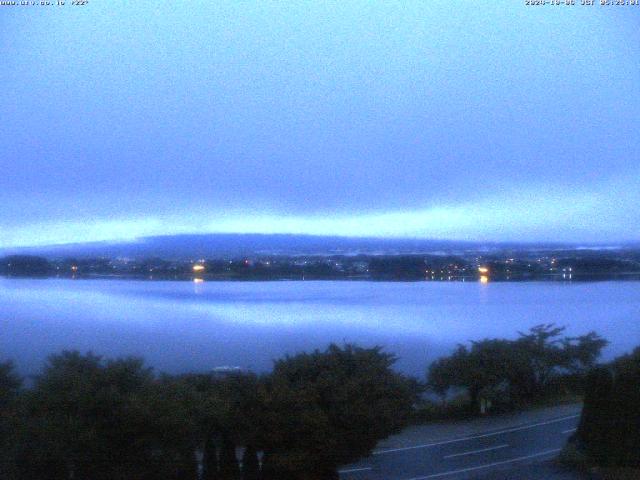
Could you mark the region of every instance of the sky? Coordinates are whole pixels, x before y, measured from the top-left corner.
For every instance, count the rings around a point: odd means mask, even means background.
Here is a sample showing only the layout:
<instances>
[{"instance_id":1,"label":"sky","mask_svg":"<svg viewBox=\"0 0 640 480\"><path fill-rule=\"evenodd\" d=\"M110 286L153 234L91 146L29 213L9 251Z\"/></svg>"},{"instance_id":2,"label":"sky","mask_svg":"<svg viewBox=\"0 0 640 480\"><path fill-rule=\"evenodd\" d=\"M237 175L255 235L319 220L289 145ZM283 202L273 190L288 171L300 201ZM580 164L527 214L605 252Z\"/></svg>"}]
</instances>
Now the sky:
<instances>
[{"instance_id":1,"label":"sky","mask_svg":"<svg viewBox=\"0 0 640 480\"><path fill-rule=\"evenodd\" d=\"M296 233L359 236L411 237L460 240L613 242L640 241L640 7L525 6L523 1L333 2L149 1L90 0L85 7L0 6L0 248L105 240L128 240L143 236L188 233Z\"/></svg>"}]
</instances>

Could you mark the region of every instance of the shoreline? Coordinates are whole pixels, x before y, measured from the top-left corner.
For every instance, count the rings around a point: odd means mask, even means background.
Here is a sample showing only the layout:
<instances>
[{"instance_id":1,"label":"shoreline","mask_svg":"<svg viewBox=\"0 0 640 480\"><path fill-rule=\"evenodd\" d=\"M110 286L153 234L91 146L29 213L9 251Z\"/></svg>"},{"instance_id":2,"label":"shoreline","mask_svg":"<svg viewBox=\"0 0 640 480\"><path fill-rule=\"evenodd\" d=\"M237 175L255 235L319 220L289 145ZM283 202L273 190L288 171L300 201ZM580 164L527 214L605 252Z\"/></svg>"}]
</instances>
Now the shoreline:
<instances>
[{"instance_id":1,"label":"shoreline","mask_svg":"<svg viewBox=\"0 0 640 480\"><path fill-rule=\"evenodd\" d=\"M275 282L284 281L293 282L316 281L324 282L333 281L345 282L404 283L419 283L423 282L452 283L501 283L540 282L583 283L607 281L640 281L640 272L625 272L613 274L573 274L570 278L560 274L551 274L505 278L501 277L490 278L484 280L475 276L467 276L443 278L386 278L367 276L288 276L276 277L225 275L205 275L201 276L185 275L170 276L136 275L81 274L77 275L0 275L0 278L8 280L17 279L45 280L56 279L79 280L114 280L145 281L155 282L159 281L196 282Z\"/></svg>"}]
</instances>

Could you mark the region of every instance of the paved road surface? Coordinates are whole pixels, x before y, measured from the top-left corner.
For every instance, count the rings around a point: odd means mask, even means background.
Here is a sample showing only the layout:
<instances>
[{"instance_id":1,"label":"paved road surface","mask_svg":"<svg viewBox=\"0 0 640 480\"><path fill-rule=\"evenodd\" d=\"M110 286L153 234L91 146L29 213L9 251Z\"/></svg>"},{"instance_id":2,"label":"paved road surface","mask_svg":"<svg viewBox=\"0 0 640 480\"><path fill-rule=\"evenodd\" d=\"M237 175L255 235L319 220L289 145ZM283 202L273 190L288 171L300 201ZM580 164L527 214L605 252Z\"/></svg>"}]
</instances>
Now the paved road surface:
<instances>
[{"instance_id":1,"label":"paved road surface","mask_svg":"<svg viewBox=\"0 0 640 480\"><path fill-rule=\"evenodd\" d=\"M382 444L371 456L355 464L344 467L340 472L341 480L428 480L432 479L455 480L478 478L491 478L493 473L497 474L513 468L514 473L530 464L546 463L557 455L571 433L575 431L579 419L580 405L571 405L500 417L488 418L445 425L414 427Z\"/></svg>"}]
</instances>

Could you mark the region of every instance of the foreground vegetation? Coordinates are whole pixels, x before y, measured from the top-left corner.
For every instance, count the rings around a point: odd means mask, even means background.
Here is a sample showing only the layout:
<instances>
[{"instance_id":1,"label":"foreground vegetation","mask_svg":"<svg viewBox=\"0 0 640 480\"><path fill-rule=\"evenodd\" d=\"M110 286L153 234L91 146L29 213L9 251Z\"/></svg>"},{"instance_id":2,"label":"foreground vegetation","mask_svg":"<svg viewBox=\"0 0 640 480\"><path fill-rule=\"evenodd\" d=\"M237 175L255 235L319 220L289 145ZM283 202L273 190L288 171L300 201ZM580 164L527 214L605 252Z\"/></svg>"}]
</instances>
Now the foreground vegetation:
<instances>
[{"instance_id":1,"label":"foreground vegetation","mask_svg":"<svg viewBox=\"0 0 640 480\"><path fill-rule=\"evenodd\" d=\"M489 339L471 342L471 346L461 345L449 356L441 358L431 364L427 372L428 385L441 399L440 408L430 408L431 415L473 415L524 407L554 398L583 393L583 381L588 371L595 366L603 348L608 343L594 332L576 337L561 337L565 329L551 324L535 326L515 340L499 339Z\"/></svg>"},{"instance_id":2,"label":"foreground vegetation","mask_svg":"<svg viewBox=\"0 0 640 480\"><path fill-rule=\"evenodd\" d=\"M586 384L586 392L582 416L578 429L563 452L562 458L565 462L584 469L596 469L606 478L640 478L640 346L630 354L618 358L608 365L600 366L589 373Z\"/></svg>"},{"instance_id":3,"label":"foreground vegetation","mask_svg":"<svg viewBox=\"0 0 640 480\"><path fill-rule=\"evenodd\" d=\"M189 479L220 480L326 480L338 478L337 468L368 455L379 441L412 422L455 414L474 415L516 408L553 398L560 393L584 393L583 380L588 379L584 415L575 441L594 462L632 464L637 458L640 394L640 349L608 366L597 366L597 360L606 341L593 332L577 337L563 337L564 328L540 324L514 340L487 339L460 346L449 356L438 359L429 366L425 383L393 371L396 358L380 349L330 345L327 350L277 359L271 373L260 376L250 373L157 375L138 358L107 360L89 353L66 352L50 357L41 374L26 389L10 362L0 363L0 478L10 480L56 480L60 479L113 480L166 480ZM427 390L441 398L437 403L422 394Z\"/></svg>"},{"instance_id":4,"label":"foreground vegetation","mask_svg":"<svg viewBox=\"0 0 640 480\"><path fill-rule=\"evenodd\" d=\"M94 355L66 352L51 357L32 388L22 390L9 362L0 367L0 478L27 480L84 479L88 480L237 479L245 479L284 480L337 478L336 468L368 454L379 440L399 430L407 423L418 394L416 382L391 370L395 358L377 348L365 349L347 345L343 348L333 345L325 351L287 357L276 362L272 373L263 377L245 374L217 378L209 374L191 374L179 376L157 376L138 359L104 360ZM242 452L240 464L235 457Z\"/></svg>"}]
</instances>

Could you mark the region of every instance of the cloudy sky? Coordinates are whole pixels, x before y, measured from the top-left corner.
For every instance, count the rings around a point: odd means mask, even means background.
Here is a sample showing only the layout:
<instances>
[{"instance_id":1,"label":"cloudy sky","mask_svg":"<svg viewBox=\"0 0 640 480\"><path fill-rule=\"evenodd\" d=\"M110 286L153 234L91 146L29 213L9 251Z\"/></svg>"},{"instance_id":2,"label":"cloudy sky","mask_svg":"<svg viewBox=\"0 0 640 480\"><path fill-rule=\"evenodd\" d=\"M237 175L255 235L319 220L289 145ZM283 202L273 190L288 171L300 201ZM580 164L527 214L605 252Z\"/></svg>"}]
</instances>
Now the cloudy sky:
<instances>
[{"instance_id":1,"label":"cloudy sky","mask_svg":"<svg viewBox=\"0 0 640 480\"><path fill-rule=\"evenodd\" d=\"M0 7L0 119L0 247L133 238L140 236L192 232L273 232L498 240L543 240L609 242L640 240L640 7L525 7L523 1L331 2L91 1L87 7Z\"/></svg>"}]
</instances>

